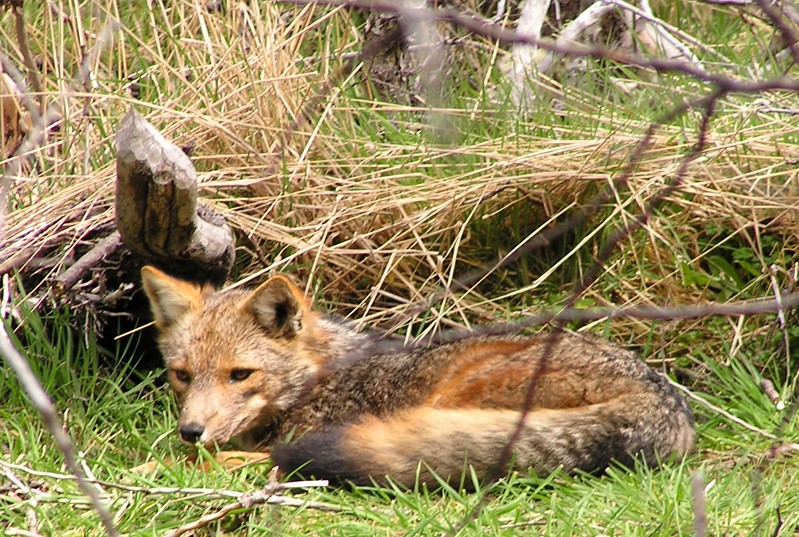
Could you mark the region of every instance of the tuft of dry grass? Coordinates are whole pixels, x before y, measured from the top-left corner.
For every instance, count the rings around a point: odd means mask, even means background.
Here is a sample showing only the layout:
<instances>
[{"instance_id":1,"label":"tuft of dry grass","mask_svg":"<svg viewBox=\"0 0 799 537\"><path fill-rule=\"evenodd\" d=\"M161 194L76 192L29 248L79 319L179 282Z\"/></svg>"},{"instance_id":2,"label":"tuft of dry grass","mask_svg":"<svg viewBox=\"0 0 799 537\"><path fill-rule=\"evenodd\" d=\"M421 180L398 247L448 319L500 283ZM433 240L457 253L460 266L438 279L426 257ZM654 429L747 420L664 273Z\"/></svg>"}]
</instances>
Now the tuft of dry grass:
<instances>
[{"instance_id":1,"label":"tuft of dry grass","mask_svg":"<svg viewBox=\"0 0 799 537\"><path fill-rule=\"evenodd\" d=\"M113 228L114 128L129 106L135 106L174 142L192 147L205 201L225 212L240 241L237 275L251 283L274 271L294 271L328 307L368 323L417 334L489 320L557 301L558 292L581 277L599 245L614 228L631 222L674 175L695 139L696 121L691 113L659 128L628 182L586 225L552 247L495 272L468 292L448 293L420 319L402 317L407 308L511 251L527 237L562 220L599 190L612 187L653 118L664 90L691 97L697 88L668 81L654 82L612 107L589 88L558 88L563 104L524 119L496 102L497 91L491 78L441 110L459 132L450 144L436 143L425 133L424 112L374 100L359 66L349 72L341 67L358 46L360 15L340 9L253 2L208 12L198 2L158 0L145 12L118 1L80 7L64 2L25 6L31 45L41 62L45 102L60 107L62 120L30 158L22 177L12 178L11 211L4 225L3 258L26 259L21 269L38 275L37 295L95 239ZM622 245L584 296L592 304L685 303L733 298L685 273L724 277L709 271L706 261L729 244L751 249L760 274L748 285L768 289L768 264L799 250L799 183L794 164L799 158L799 126L790 115L767 111L761 99L730 97L713 119L707 151L693 163L683 185L644 227ZM651 328L643 322L619 321L618 329L642 336ZM781 237L781 250L764 256L761 239L765 236ZM494 53L485 44L469 47L473 63ZM8 19L0 24L4 42L16 43ZM21 66L19 50L6 51Z\"/></svg>"},{"instance_id":2,"label":"tuft of dry grass","mask_svg":"<svg viewBox=\"0 0 799 537\"><path fill-rule=\"evenodd\" d=\"M609 82L618 72L596 63L596 82L573 88L543 79L541 98L526 116L509 107L494 67L506 52L483 38L463 42L464 83L436 113L379 100L359 64L348 70L347 59L358 50L364 14L320 6L289 7L267 2L221 2L223 11L207 11L203 1L168 0L88 2L49 1L24 5L30 48L41 65L42 99L57 121L27 158L19 176L3 175L11 211L0 227L0 275L17 267L26 295L47 307L105 291L97 281L81 282L73 295L57 296L49 284L114 227L114 129L132 105L169 138L192 151L204 199L226 215L239 240L235 285L253 284L275 271L294 272L323 306L370 326L380 326L414 337L562 305L575 285L592 271L596 257L615 230L633 224L673 179L697 141L700 113L692 110L658 127L624 185L619 184L651 123L672 108L707 91L699 81L674 76L639 83L641 89L626 95ZM637 319L598 321L586 328L632 344L687 384L701 437L697 456L657 471L609 472L608 479L512 476L465 532L538 524L543 508L555 534L613 533L614 528L662 528L665 535L691 520L686 477L698 467L707 477L708 525L729 534L759 528L775 509L791 512L791 453L796 425L796 311L785 315L653 322ZM799 132L793 94L730 95L717 105L703 153L691 165L679 188L603 261L599 277L580 295L577 306L678 305L757 298L799 289ZM53 307L51 319L40 319L20 297L3 297L2 309L17 303L24 319L14 336L28 344L47 388L65 414L64 421L98 473L122 531L160 530L200 519L213 505L198 497L155 499L151 481L116 495L120 469L179 453L173 431L175 403L155 381L132 382L125 361L135 352L116 349L122 372L112 376L96 364L101 353L90 331L81 339L65 328L78 323ZM21 477L13 483L0 525L42 533L97 524L85 514L83 497L61 484L61 466L15 382L4 379L6 444ZM353 521L307 512L255 513L243 524L306 535L310 528L356 527L379 531L444 533L463 524L478 498L446 490L441 497L395 490L363 497L361 491L318 492L314 497L344 507ZM757 50L771 29L760 19L748 27L734 7L703 5L698 17L693 0L662 3L660 16L674 24L696 19L697 28L684 28L698 38L720 20L725 29L704 42L738 63L719 70L760 73L781 68ZM568 219L606 188L611 194L586 222L551 243L484 274L464 291L456 283L514 254L523 242ZM178 487L251 488L260 478L260 467L238 475L174 468L159 480ZM25 65L9 13L0 11L0 51L16 66ZM446 118L447 137L431 135L431 117ZM726 26L750 29L732 41ZM786 516L786 529L797 527L796 516ZM373 508L384 501L387 514Z\"/></svg>"}]
</instances>

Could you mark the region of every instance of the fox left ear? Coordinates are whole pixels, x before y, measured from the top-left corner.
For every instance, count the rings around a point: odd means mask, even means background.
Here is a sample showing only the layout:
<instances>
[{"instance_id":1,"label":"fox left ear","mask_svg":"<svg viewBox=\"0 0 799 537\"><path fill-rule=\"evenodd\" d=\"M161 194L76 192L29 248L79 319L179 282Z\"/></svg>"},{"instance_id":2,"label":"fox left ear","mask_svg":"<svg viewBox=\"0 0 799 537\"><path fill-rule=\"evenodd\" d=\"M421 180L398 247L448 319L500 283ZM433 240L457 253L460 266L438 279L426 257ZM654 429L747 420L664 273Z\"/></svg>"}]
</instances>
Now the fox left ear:
<instances>
[{"instance_id":1,"label":"fox left ear","mask_svg":"<svg viewBox=\"0 0 799 537\"><path fill-rule=\"evenodd\" d=\"M307 307L303 293L294 283L284 276L274 276L251 293L245 301L245 307L251 311L266 330L274 337L292 338L302 330L304 317Z\"/></svg>"},{"instance_id":2,"label":"fox left ear","mask_svg":"<svg viewBox=\"0 0 799 537\"><path fill-rule=\"evenodd\" d=\"M197 285L174 278L151 266L144 266L141 271L142 281L145 292L148 297L157 328L163 330L174 324L192 309L199 307L203 290Z\"/></svg>"}]
</instances>

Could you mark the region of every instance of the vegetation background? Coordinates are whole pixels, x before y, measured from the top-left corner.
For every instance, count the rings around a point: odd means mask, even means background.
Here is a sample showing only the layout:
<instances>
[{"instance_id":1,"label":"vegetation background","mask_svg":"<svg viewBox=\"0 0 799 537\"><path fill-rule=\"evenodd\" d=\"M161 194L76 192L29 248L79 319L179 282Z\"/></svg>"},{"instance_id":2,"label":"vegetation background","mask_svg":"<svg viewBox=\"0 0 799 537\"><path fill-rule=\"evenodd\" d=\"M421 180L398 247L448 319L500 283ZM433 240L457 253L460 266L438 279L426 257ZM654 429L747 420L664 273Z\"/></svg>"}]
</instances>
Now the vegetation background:
<instances>
[{"instance_id":1,"label":"vegetation background","mask_svg":"<svg viewBox=\"0 0 799 537\"><path fill-rule=\"evenodd\" d=\"M51 0L47 2L0 2L0 37L3 71L32 62L42 91L22 83L22 107L42 109L47 129L19 128L16 156L4 155L3 204L7 203L0 240L3 281L2 317L55 403L84 465L123 535L162 535L220 509L235 494L268 486L267 464L230 472L173 465L144 476L129 470L141 463L185 456L174 430L176 410L157 370L145 374L133 367L148 350L139 333L122 334L100 298L114 291L95 278L60 296L52 281L113 227L114 130L131 105L178 145L191 148L204 199L227 216L240 243L234 277L254 283L275 271L295 272L322 308L416 338L450 328L506 320L571 303L579 307L723 304L797 291L799 253L799 132L797 91L750 91L722 95L703 130L701 106L659 121L665 114L714 91L714 84L678 71L658 75L591 58L579 85L541 77L538 97L521 112L499 67L509 47L459 29L459 67L437 109L397 104L379 96L357 62L352 70L343 67L359 51L365 12L328 6L249 2ZM610 469L604 476L515 474L484 492L370 489L293 492L300 505L240 508L197 532L207 534L623 535L789 535L799 528L796 397L799 328L795 310L766 315L706 316L687 319L604 318L574 325L635 348L683 387L698 421L698 453L660 468ZM13 375L6 369L0 381L0 527L8 535L103 535L99 519L64 467L61 454ZM797 67L780 48L780 33L758 3L654 2L656 16L694 36L704 46L694 49L707 73L742 81L793 80ZM491 270L495 261L584 208L599 191L610 193L586 220L548 244ZM474 269L486 273L473 288L440 293ZM606 259L602 249L644 213L648 220L619 240ZM615 82L621 76L639 81L632 92ZM636 149L656 120L648 147ZM25 28L29 55L19 38L19 24ZM311 501L342 509L326 513ZM690 153L701 139L702 154Z\"/></svg>"}]
</instances>

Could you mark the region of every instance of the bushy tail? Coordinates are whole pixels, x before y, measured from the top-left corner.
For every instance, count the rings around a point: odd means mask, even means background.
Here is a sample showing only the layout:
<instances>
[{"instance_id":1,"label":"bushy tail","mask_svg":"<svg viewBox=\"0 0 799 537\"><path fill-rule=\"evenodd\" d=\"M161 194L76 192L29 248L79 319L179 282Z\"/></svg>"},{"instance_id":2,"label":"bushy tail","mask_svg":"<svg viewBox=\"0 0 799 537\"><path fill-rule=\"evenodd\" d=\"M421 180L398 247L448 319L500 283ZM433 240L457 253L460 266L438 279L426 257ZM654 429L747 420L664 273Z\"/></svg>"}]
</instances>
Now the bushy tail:
<instances>
[{"instance_id":1,"label":"bushy tail","mask_svg":"<svg viewBox=\"0 0 799 537\"><path fill-rule=\"evenodd\" d=\"M328 428L308 434L296 442L275 448L272 459L286 472L299 470L303 475L358 484L384 482L387 475L396 483L412 486L417 481L436 483L430 469L442 479L458 482L467 462L482 479L499 463L500 454L519 424L520 412L512 410L416 407L393 414L384 419L369 416L353 424ZM556 469L593 471L605 468L613 459L629 465L636 454L651 462L674 453L686 454L693 444L693 430L691 418L681 401L658 400L651 394L641 394L594 405L569 409L538 409L530 412L513 450L514 466L544 473Z\"/></svg>"}]
</instances>

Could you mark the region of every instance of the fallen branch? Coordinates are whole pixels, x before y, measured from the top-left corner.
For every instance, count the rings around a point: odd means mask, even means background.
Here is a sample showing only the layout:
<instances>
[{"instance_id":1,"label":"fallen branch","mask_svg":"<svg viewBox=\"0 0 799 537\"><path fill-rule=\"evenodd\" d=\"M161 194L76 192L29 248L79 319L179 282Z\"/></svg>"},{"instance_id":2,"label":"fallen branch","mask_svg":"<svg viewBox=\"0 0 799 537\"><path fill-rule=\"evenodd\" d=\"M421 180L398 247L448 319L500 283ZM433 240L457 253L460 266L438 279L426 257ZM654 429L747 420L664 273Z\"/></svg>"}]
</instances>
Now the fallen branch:
<instances>
[{"instance_id":1,"label":"fallen branch","mask_svg":"<svg viewBox=\"0 0 799 537\"><path fill-rule=\"evenodd\" d=\"M25 247L13 253L4 261L0 265L0 275L3 275L7 273L20 268L26 264L35 256L37 249L33 247Z\"/></svg>"},{"instance_id":2,"label":"fallen branch","mask_svg":"<svg viewBox=\"0 0 799 537\"><path fill-rule=\"evenodd\" d=\"M191 162L182 150L167 140L132 107L119 125L116 136L117 160L116 207L116 222L119 233L127 247L145 259L172 267L175 273L185 272L187 262L190 266L188 270L208 275L209 279L221 283L227 275L234 259L235 243L232 233L224 218L207 207L197 205L198 186L196 172Z\"/></svg>"},{"instance_id":3,"label":"fallen branch","mask_svg":"<svg viewBox=\"0 0 799 537\"><path fill-rule=\"evenodd\" d=\"M104 258L117 250L122 244L121 238L119 232L114 232L95 245L93 248L79 259L68 269L64 273L57 277L55 282L59 292L63 292L69 289L89 271L100 263Z\"/></svg>"}]
</instances>

